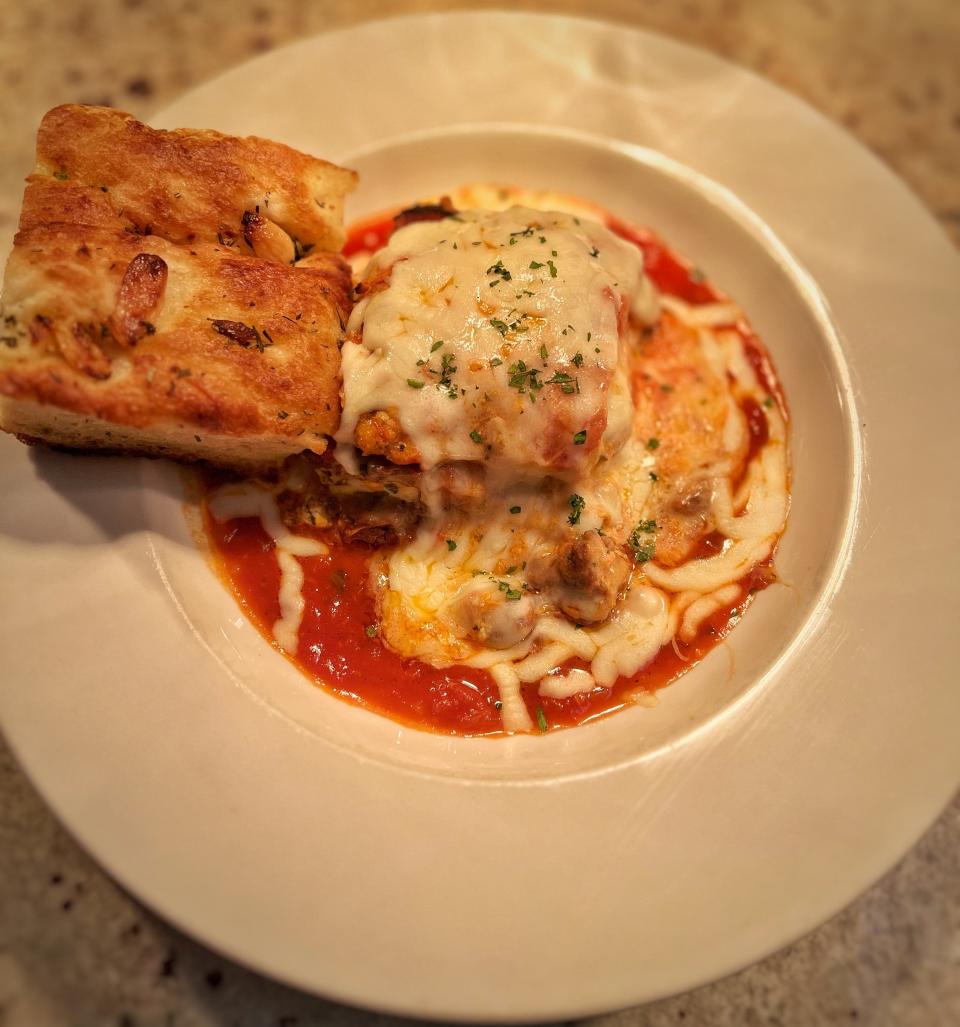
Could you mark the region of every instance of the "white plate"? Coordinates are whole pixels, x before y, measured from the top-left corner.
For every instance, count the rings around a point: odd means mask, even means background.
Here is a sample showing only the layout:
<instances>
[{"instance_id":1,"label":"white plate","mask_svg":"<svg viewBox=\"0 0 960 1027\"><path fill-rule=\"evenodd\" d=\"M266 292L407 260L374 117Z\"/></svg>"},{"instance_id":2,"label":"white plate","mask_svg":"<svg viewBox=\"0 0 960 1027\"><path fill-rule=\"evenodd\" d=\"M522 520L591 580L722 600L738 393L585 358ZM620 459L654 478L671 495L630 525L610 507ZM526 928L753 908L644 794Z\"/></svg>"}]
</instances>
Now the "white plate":
<instances>
[{"instance_id":1,"label":"white plate","mask_svg":"<svg viewBox=\"0 0 960 1027\"><path fill-rule=\"evenodd\" d=\"M637 708L578 731L506 741L448 740L402 729L316 691L245 622L189 540L177 474L168 465L34 453L4 439L0 555L4 567L2 725L25 768L64 823L124 885L176 924L238 960L301 987L357 1004L441 1018L529 1020L579 1016L656 998L725 974L791 941L841 908L895 862L943 807L960 780L960 694L951 671L959 564L954 537L958 290L958 257L915 199L875 160L824 119L751 74L662 38L590 21L489 13L432 16L361 25L264 56L191 93L156 121L274 137L363 171L353 215L485 176L579 193L659 230L744 305L775 357L794 413L795 501L778 564L786 585L765 591L726 645L669 690L656 710Z\"/></svg>"}]
</instances>

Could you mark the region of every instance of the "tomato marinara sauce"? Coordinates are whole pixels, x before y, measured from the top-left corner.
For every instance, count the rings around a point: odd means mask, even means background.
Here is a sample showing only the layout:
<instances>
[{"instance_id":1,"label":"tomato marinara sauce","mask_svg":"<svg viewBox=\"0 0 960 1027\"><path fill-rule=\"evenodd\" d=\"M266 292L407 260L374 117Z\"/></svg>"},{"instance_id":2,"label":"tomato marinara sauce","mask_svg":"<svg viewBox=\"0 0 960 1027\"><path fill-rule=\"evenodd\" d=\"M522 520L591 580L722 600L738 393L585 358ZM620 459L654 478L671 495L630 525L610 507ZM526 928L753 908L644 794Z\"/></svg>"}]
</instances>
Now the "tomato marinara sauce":
<instances>
[{"instance_id":1,"label":"tomato marinara sauce","mask_svg":"<svg viewBox=\"0 0 960 1027\"><path fill-rule=\"evenodd\" d=\"M295 653L285 653L308 677L331 694L407 725L437 733L469 736L502 735L499 689L488 671L464 666L438 667L398 655L381 640L370 569L379 552L366 544L331 544L327 555L302 557L304 610ZM536 686L523 688L523 697L533 722L541 731L578 725L612 713L664 687L702 658L736 623L757 592L775 579L771 555L740 580L738 598L704 618L692 640L664 645L652 662L636 675L618 679L614 685L560 699L537 695ZM255 516L218 522L206 511L205 526L216 564L247 616L273 645L271 627L280 615L280 574L273 541ZM652 234L609 218L606 227L643 250L646 273L660 292L694 306L721 302L725 298L696 270ZM786 404L765 350L745 322L730 326L742 335L745 354L772 402L786 415ZM363 251L374 251L386 243L395 227L391 215L355 224L344 248L345 257ZM768 439L768 421L762 405L749 397L741 403L749 434L748 462ZM714 531L700 539L691 557L705 557L721 552L727 540ZM299 527L297 533L325 538L322 532ZM588 667L576 657L566 667Z\"/></svg>"}]
</instances>

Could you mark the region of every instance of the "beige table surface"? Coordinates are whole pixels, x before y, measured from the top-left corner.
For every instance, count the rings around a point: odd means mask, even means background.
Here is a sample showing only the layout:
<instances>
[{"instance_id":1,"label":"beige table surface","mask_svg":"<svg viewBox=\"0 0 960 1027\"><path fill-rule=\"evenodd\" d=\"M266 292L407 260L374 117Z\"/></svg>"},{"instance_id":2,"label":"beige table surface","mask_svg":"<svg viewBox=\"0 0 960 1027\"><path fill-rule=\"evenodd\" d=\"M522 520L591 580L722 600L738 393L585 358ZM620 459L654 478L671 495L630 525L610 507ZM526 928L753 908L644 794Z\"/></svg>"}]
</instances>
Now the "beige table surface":
<instances>
[{"instance_id":1,"label":"beige table surface","mask_svg":"<svg viewBox=\"0 0 960 1027\"><path fill-rule=\"evenodd\" d=\"M321 1001L263 979L206 950L152 916L104 875L55 822L0 741L0 1027L99 1025L273 1025L289 1027L334 1023L358 1027L395 1021ZM660 31L751 67L801 97L852 132L908 182L955 241L960 242L960 0L555 0L494 6L592 14ZM111 104L145 117L195 84L255 53L324 29L399 11L452 9L465 4L408 0L223 0L0 0L0 253L6 253L16 221L21 183L32 162L33 134L43 111L60 102ZM849 909L796 945L725 981L673 999L597 1019L593 1023L628 1027L757 1027L862 1024L904 1027L960 1026L960 798L900 865Z\"/></svg>"}]
</instances>

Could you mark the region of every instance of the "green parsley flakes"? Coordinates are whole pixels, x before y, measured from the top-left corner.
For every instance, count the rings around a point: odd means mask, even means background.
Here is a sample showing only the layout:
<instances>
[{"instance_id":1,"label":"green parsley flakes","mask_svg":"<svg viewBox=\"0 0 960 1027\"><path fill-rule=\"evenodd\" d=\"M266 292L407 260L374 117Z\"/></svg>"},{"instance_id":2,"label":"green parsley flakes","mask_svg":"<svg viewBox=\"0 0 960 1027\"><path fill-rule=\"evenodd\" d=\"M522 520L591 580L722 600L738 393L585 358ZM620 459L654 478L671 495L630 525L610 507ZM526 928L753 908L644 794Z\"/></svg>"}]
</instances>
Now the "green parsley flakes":
<instances>
[{"instance_id":1,"label":"green parsley flakes","mask_svg":"<svg viewBox=\"0 0 960 1027\"><path fill-rule=\"evenodd\" d=\"M556 278L558 273L557 269L552 259L546 262L550 272L550 276L553 278Z\"/></svg>"},{"instance_id":2,"label":"green parsley flakes","mask_svg":"<svg viewBox=\"0 0 960 1027\"><path fill-rule=\"evenodd\" d=\"M628 543L632 550L635 562L643 563L652 559L655 553L655 542L650 539L643 537L654 533L658 526L655 519L640 520L629 536Z\"/></svg>"},{"instance_id":3,"label":"green parsley flakes","mask_svg":"<svg viewBox=\"0 0 960 1027\"><path fill-rule=\"evenodd\" d=\"M568 518L569 525L577 525L580 521L582 512L585 507L585 501L583 497L578 494L571 494L569 498L569 504L571 508L571 512Z\"/></svg>"},{"instance_id":4,"label":"green parsley flakes","mask_svg":"<svg viewBox=\"0 0 960 1027\"><path fill-rule=\"evenodd\" d=\"M408 378L406 381L408 386L413 389L422 389L426 383L423 380L419 379Z\"/></svg>"},{"instance_id":5,"label":"green parsley flakes","mask_svg":"<svg viewBox=\"0 0 960 1027\"><path fill-rule=\"evenodd\" d=\"M478 430L474 429L469 434L469 436L474 443L478 444L482 444L483 440L482 436Z\"/></svg>"},{"instance_id":6,"label":"green parsley flakes","mask_svg":"<svg viewBox=\"0 0 960 1027\"><path fill-rule=\"evenodd\" d=\"M509 332L523 333L529 330L521 324L526 315L521 314L509 323L500 319L490 319L489 324L499 332L503 338Z\"/></svg>"},{"instance_id":7,"label":"green parsley flakes","mask_svg":"<svg viewBox=\"0 0 960 1027\"><path fill-rule=\"evenodd\" d=\"M636 563L644 563L650 561L655 556L655 545L653 541L640 542L639 538L632 534L630 540L630 544L633 551L633 556Z\"/></svg>"},{"instance_id":8,"label":"green parsley flakes","mask_svg":"<svg viewBox=\"0 0 960 1027\"><path fill-rule=\"evenodd\" d=\"M457 547L457 542L453 539L446 539L446 544L449 551L454 551Z\"/></svg>"},{"instance_id":9,"label":"green parsley flakes","mask_svg":"<svg viewBox=\"0 0 960 1027\"><path fill-rule=\"evenodd\" d=\"M651 437L647 439L646 447L648 450L653 451L659 448L660 444L660 440L655 437Z\"/></svg>"},{"instance_id":10,"label":"green parsley flakes","mask_svg":"<svg viewBox=\"0 0 960 1027\"><path fill-rule=\"evenodd\" d=\"M587 430L583 429L574 434L573 439L573 445L584 445L587 438Z\"/></svg>"},{"instance_id":11,"label":"green parsley flakes","mask_svg":"<svg viewBox=\"0 0 960 1027\"><path fill-rule=\"evenodd\" d=\"M509 510L510 514L516 515L522 512L522 507L518 505L514 505Z\"/></svg>"},{"instance_id":12,"label":"green parsley flakes","mask_svg":"<svg viewBox=\"0 0 960 1027\"><path fill-rule=\"evenodd\" d=\"M375 623L366 625L364 631L365 635L369 638L373 638L377 636L378 632L378 627Z\"/></svg>"},{"instance_id":13,"label":"green parsley flakes","mask_svg":"<svg viewBox=\"0 0 960 1027\"><path fill-rule=\"evenodd\" d=\"M536 716L538 728L540 732L545 732L548 730L549 726L545 713L541 705L536 706Z\"/></svg>"},{"instance_id":14,"label":"green parsley flakes","mask_svg":"<svg viewBox=\"0 0 960 1027\"><path fill-rule=\"evenodd\" d=\"M580 392L579 382L579 378L574 378L564 372L557 371L551 378L545 380L542 384L549 385L559 385L561 390L565 394L570 395Z\"/></svg>"},{"instance_id":15,"label":"green parsley flakes","mask_svg":"<svg viewBox=\"0 0 960 1027\"><path fill-rule=\"evenodd\" d=\"M428 366L427 371L431 376L438 377L436 385L439 390L446 390L450 399L457 399L457 389L453 381L453 376L458 369L455 363L456 357L451 353L445 353L442 357L439 373Z\"/></svg>"},{"instance_id":16,"label":"green parsley flakes","mask_svg":"<svg viewBox=\"0 0 960 1027\"><path fill-rule=\"evenodd\" d=\"M521 395L529 391L531 399L535 399L535 393L541 389L544 383L538 377L539 373L536 368L529 368L522 359L508 366L509 387L517 389Z\"/></svg>"},{"instance_id":17,"label":"green parsley flakes","mask_svg":"<svg viewBox=\"0 0 960 1027\"><path fill-rule=\"evenodd\" d=\"M496 263L492 265L486 270L486 274L498 276L503 281L510 281L512 278L510 271L505 268L501 259L498 259ZM496 283L490 282L491 286Z\"/></svg>"},{"instance_id":18,"label":"green parsley flakes","mask_svg":"<svg viewBox=\"0 0 960 1027\"><path fill-rule=\"evenodd\" d=\"M441 348L444 344L444 340L436 340L432 345L430 350L431 354L435 352Z\"/></svg>"}]
</instances>

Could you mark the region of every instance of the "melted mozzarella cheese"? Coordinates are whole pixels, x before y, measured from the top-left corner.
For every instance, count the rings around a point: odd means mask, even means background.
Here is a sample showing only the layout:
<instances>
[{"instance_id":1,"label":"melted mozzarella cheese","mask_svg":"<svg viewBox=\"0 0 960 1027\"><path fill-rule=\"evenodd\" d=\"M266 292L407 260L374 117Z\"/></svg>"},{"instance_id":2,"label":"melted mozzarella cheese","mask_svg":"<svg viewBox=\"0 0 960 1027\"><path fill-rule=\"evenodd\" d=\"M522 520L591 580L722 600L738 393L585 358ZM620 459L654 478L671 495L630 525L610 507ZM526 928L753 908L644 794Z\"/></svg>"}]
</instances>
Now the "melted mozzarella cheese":
<instances>
[{"instance_id":1,"label":"melted mozzarella cheese","mask_svg":"<svg viewBox=\"0 0 960 1027\"><path fill-rule=\"evenodd\" d=\"M727 585L708 595L694 599L686 609L683 614L678 633L681 640L688 641L693 639L704 620L723 608L729 607L739 596L739 588L735 585Z\"/></svg>"},{"instance_id":2,"label":"melted mozzarella cheese","mask_svg":"<svg viewBox=\"0 0 960 1027\"><path fill-rule=\"evenodd\" d=\"M591 665L591 670L597 683L610 688L620 676L632 677L651 662L670 637L668 630L669 620L668 605L663 592L643 585L635 585L624 602L616 609L607 623L591 634L598 647L598 651Z\"/></svg>"},{"instance_id":3,"label":"melted mozzarella cheese","mask_svg":"<svg viewBox=\"0 0 960 1027\"><path fill-rule=\"evenodd\" d=\"M251 483L225 485L216 491L208 501L208 508L215 521L224 522L237 518L257 517L266 533L273 540L280 573L279 603L281 615L272 627L272 633L280 648L291 654L297 653L299 632L305 608L303 593L304 573L298 558L327 555L328 547L316 539L292 534L282 522L274 495L265 489Z\"/></svg>"},{"instance_id":4,"label":"melted mozzarella cheese","mask_svg":"<svg viewBox=\"0 0 960 1027\"><path fill-rule=\"evenodd\" d=\"M491 668L491 674L498 687L501 705L501 717L504 730L515 733L530 731L533 725L522 696L520 679L509 664L501 663Z\"/></svg>"},{"instance_id":5,"label":"melted mozzarella cheese","mask_svg":"<svg viewBox=\"0 0 960 1027\"><path fill-rule=\"evenodd\" d=\"M431 503L414 539L391 552L386 562L386 578L391 594L386 638L394 648L442 665L471 661L476 655L476 639L461 629L463 601L477 591L478 583L490 589L509 615L526 616L525 570L528 565L555 552L559 542L582 531L600 530L621 542L627 537L622 525L632 525L642 517L650 496L655 458L641 441L632 439L590 475L571 483L551 478L513 480L508 476L489 474L484 505L462 511L451 511L439 503ZM563 641L570 653L592 658L596 647L567 620L538 611L538 641ZM530 637L508 646L484 645L481 653L507 648L522 654L530 650ZM576 514L570 500L574 495L583 501ZM482 656L480 665L489 666L497 659Z\"/></svg>"},{"instance_id":6,"label":"melted mozzarella cheese","mask_svg":"<svg viewBox=\"0 0 960 1027\"><path fill-rule=\"evenodd\" d=\"M353 309L342 354L343 409L336 456L351 466L357 425L363 414L389 410L416 449L425 470L454 460L479 461L490 467L522 473L553 471L580 473L617 450L630 435L632 403L623 361L621 334L627 315L644 324L657 318L657 297L644 272L641 252L599 224L567 214L514 207L506 211L470 211L438 221L416 222L398 230L366 266L366 293Z\"/></svg>"},{"instance_id":7,"label":"melted mozzarella cheese","mask_svg":"<svg viewBox=\"0 0 960 1027\"><path fill-rule=\"evenodd\" d=\"M499 689L504 731L534 730L522 689L532 686L545 698L564 699L642 672L665 645L694 640L706 619L744 597L743 576L768 557L784 527L789 505L786 425L776 405L772 407L736 329L744 314L733 302L690 305L668 295L660 301L644 271L639 251L600 226L604 212L571 198L477 185L453 195L455 206L488 208L399 229L383 250L355 258L367 290L354 309L343 354L343 412L336 457L353 471L356 423L368 412L389 411L421 456L420 498L427 510L415 538L391 550L372 569L383 640L398 652L441 667L458 664L488 670ZM635 524L634 542L641 552L625 592L606 622L578 626L528 585L526 568L584 530L596 530L623 545ZM294 653L304 608L301 558L326 552L322 543L288 533L268 491L229 486L209 504L214 517L258 516L275 543L281 579L275 640ZM701 558L658 559L661 544L686 516L676 509L697 496L690 515L727 538L720 552ZM453 460L470 462L486 499L469 507L450 509L446 475ZM742 403L747 396L764 405L769 439L738 478L750 438ZM652 360L635 326L655 322L661 305L669 321L683 325ZM633 407L632 388L654 382L654 399ZM655 705L655 695L637 689L632 696L639 705ZM572 496L582 500L574 526ZM631 363L629 349L642 352L640 363ZM589 670L566 666L577 657Z\"/></svg>"},{"instance_id":8,"label":"melted mozzarella cheese","mask_svg":"<svg viewBox=\"0 0 960 1027\"><path fill-rule=\"evenodd\" d=\"M670 311L678 316L687 324L697 327L716 327L735 324L741 320L743 316L741 309L734 303L711 303L695 305L688 304L672 296L663 298L662 304L663 308Z\"/></svg>"},{"instance_id":9,"label":"melted mozzarella cheese","mask_svg":"<svg viewBox=\"0 0 960 1027\"><path fill-rule=\"evenodd\" d=\"M304 579L303 568L295 556L289 550L277 548L276 553L281 575L279 597L281 616L274 624L272 630L274 637L282 649L295 654L298 648L299 630L305 607L305 602L302 591Z\"/></svg>"},{"instance_id":10,"label":"melted mozzarella cheese","mask_svg":"<svg viewBox=\"0 0 960 1027\"><path fill-rule=\"evenodd\" d=\"M638 407L634 436L616 453L572 481L488 471L486 503L472 510L452 511L432 502L415 539L391 552L386 561L386 601L381 603L382 631L393 648L443 667L455 663L489 669L500 689L505 731L533 730L520 689L536 682L540 696L559 698L614 684L618 678L636 675L653 660L664 645L693 639L705 619L738 601L743 576L769 555L784 525L788 506L786 425L776 406L765 406L769 437L734 488L732 476L747 447L747 428L740 404L747 395L760 403L766 397L743 350L742 337L723 328L735 314L729 304L684 319L692 308L677 303L673 314L691 328L683 366L716 391L718 416L714 429L682 428L699 423L686 414L669 422L690 434L660 440L651 449L649 420ZM578 628L526 587L525 565L555 550L561 538L582 530L599 529L620 543L638 522L642 528L638 543L652 542L654 557L636 565L628 591L605 623ZM663 566L656 560L656 541L676 517L676 493L663 490L662 475L676 472L696 474L706 483L704 517L728 538L720 552ZM462 631L461 598L478 590L523 614L523 638L502 633L499 646ZM677 388L663 394L660 401L694 411L700 401ZM576 528L569 525L571 492L584 499ZM589 671L562 669L574 656L589 662ZM655 380L664 369L647 363L644 372ZM664 453L682 446L683 461ZM667 361L676 357L667 346Z\"/></svg>"},{"instance_id":11,"label":"melted mozzarella cheese","mask_svg":"<svg viewBox=\"0 0 960 1027\"><path fill-rule=\"evenodd\" d=\"M595 686L594 677L588 672L579 668L574 668L566 673L552 673L543 677L539 685L538 694L543 697L562 699L592 691Z\"/></svg>"}]
</instances>

